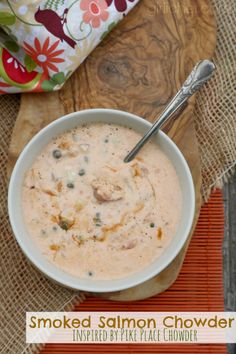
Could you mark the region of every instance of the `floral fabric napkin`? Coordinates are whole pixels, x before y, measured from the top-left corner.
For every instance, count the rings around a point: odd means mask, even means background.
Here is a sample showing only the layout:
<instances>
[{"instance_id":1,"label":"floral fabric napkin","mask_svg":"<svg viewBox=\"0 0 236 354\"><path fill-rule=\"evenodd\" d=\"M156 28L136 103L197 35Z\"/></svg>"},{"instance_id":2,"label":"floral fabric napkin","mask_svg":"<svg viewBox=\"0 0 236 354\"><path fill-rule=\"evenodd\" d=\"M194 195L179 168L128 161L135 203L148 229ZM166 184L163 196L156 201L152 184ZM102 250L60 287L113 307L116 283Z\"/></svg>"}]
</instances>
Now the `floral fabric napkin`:
<instances>
[{"instance_id":1,"label":"floral fabric napkin","mask_svg":"<svg viewBox=\"0 0 236 354\"><path fill-rule=\"evenodd\" d=\"M0 94L4 93L52 91L59 89L73 72L97 45L109 32L131 9L139 0L21 0L0 0Z\"/></svg>"}]
</instances>

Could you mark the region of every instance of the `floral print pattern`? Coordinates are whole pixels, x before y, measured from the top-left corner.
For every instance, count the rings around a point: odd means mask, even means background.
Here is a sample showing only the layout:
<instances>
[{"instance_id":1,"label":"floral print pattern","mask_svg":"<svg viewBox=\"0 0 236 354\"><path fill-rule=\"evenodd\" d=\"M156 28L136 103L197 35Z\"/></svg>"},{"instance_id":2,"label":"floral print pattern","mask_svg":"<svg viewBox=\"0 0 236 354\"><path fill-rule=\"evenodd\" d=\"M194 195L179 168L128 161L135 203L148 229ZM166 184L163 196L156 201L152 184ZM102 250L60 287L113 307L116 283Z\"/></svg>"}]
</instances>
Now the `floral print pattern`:
<instances>
[{"instance_id":1,"label":"floral print pattern","mask_svg":"<svg viewBox=\"0 0 236 354\"><path fill-rule=\"evenodd\" d=\"M0 0L0 94L31 91L32 92L51 91L60 89L71 74L83 61L96 46L133 7L140 0L38 0L32 1L20 0L14 1Z\"/></svg>"},{"instance_id":2,"label":"floral print pattern","mask_svg":"<svg viewBox=\"0 0 236 354\"><path fill-rule=\"evenodd\" d=\"M36 37L34 41L34 47L25 42L24 43L24 48L26 53L42 68L44 72L48 73L48 69L50 69L55 72L59 71L57 66L54 64L63 63L64 59L57 57L63 53L64 53L64 49L56 50L60 42L59 40L55 42L50 46L50 40L48 36L42 46L38 38Z\"/></svg>"},{"instance_id":3,"label":"floral print pattern","mask_svg":"<svg viewBox=\"0 0 236 354\"><path fill-rule=\"evenodd\" d=\"M121 12L125 12L127 8L127 1L131 2L131 3L135 1L135 0L106 0L108 6L110 6L112 3L114 1L114 5L117 10L117 11Z\"/></svg>"},{"instance_id":4,"label":"floral print pattern","mask_svg":"<svg viewBox=\"0 0 236 354\"><path fill-rule=\"evenodd\" d=\"M80 6L81 10L86 11L83 15L83 20L86 24L91 22L92 27L97 29L100 25L101 21L106 21L108 18L109 14L107 10L107 4L105 0L82 0Z\"/></svg>"}]
</instances>

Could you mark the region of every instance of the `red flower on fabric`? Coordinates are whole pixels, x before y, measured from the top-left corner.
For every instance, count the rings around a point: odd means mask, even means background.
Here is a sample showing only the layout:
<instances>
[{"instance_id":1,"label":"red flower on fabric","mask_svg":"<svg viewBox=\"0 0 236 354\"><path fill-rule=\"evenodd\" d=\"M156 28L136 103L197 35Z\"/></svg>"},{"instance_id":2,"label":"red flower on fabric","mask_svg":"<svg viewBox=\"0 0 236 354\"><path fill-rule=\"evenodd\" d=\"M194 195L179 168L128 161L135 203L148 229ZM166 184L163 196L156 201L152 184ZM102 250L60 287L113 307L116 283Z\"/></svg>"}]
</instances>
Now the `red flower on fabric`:
<instances>
[{"instance_id":1,"label":"red flower on fabric","mask_svg":"<svg viewBox=\"0 0 236 354\"><path fill-rule=\"evenodd\" d=\"M65 51L63 49L57 50L56 49L60 42L60 40L54 42L50 47L50 43L49 36L41 46L41 44L38 38L36 37L34 41L34 48L30 45L28 43L24 42L24 48L26 53L42 68L45 73L48 73L48 69L52 70L52 71L56 72L60 71L58 69L54 63L61 63L65 61L64 59L57 57L60 55Z\"/></svg>"},{"instance_id":2,"label":"red flower on fabric","mask_svg":"<svg viewBox=\"0 0 236 354\"><path fill-rule=\"evenodd\" d=\"M107 10L107 4L105 0L82 0L80 6L81 10L86 11L83 15L83 20L86 24L91 22L92 27L97 29L100 25L101 21L106 21L108 18L109 14Z\"/></svg>"},{"instance_id":3,"label":"red flower on fabric","mask_svg":"<svg viewBox=\"0 0 236 354\"><path fill-rule=\"evenodd\" d=\"M110 6L112 3L114 1L114 5L118 12L122 12L126 11L127 7L127 1L132 2L136 1L135 0L106 0L108 6Z\"/></svg>"}]
</instances>

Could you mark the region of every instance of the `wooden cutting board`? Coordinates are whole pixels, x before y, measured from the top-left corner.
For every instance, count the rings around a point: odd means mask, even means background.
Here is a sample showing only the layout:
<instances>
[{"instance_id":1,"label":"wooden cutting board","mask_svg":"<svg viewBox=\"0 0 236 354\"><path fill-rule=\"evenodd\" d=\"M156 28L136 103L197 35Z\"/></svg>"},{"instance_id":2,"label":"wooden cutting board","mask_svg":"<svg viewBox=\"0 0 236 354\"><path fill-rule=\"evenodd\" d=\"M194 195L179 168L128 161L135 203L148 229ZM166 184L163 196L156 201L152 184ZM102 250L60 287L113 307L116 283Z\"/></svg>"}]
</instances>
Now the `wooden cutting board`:
<instances>
[{"instance_id":1,"label":"wooden cutting board","mask_svg":"<svg viewBox=\"0 0 236 354\"><path fill-rule=\"evenodd\" d=\"M211 58L215 48L216 34L215 23L212 10L209 4L209 0L140 0L140 2L132 11L93 52L66 84L62 90L54 93L32 94L22 94L20 109L13 132L10 146L8 170L9 175L20 152L33 135L50 122L63 115L71 112L87 108L112 108L124 110L141 116L153 122L182 84L196 62L201 59ZM165 130L180 148L188 162L193 176L196 193L196 204L195 223L198 217L201 203L200 191L201 181L200 162L194 126L193 113L194 99L186 105L180 117L166 126ZM156 277L138 286L124 291L99 295L105 298L116 300L135 300L150 297L167 289L177 279L191 237L191 233L186 244L180 253L170 265Z\"/></svg>"}]
</instances>

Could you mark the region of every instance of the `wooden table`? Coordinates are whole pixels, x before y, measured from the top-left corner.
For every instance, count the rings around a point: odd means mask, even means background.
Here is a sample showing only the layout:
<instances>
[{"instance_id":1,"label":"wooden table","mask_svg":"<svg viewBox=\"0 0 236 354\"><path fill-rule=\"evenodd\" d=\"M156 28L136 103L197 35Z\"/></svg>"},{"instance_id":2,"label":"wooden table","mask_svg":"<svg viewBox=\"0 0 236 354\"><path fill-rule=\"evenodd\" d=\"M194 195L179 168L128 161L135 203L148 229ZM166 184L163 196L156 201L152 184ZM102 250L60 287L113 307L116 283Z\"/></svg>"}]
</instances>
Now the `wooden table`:
<instances>
[{"instance_id":1,"label":"wooden table","mask_svg":"<svg viewBox=\"0 0 236 354\"><path fill-rule=\"evenodd\" d=\"M22 94L20 109L13 132L9 153L9 163L8 168L9 174L19 154L24 146L35 133L51 121L67 113L86 108L95 108L100 107L121 109L138 115L151 121L155 120L166 105L183 83L197 61L204 58L211 58L214 51L216 39L215 21L209 0L141 0L132 11L87 59L74 74L61 91L52 93L36 94ZM190 167L195 185L196 201L194 227L198 218L201 202L200 190L201 182L200 162L194 124L193 113L194 99L190 99L179 119L173 120L165 127L165 131L176 143L184 155ZM113 300L136 300L149 297L166 290L176 279L181 268L192 233L179 254L165 270L152 279L136 287L119 292L102 295Z\"/></svg>"}]
</instances>

